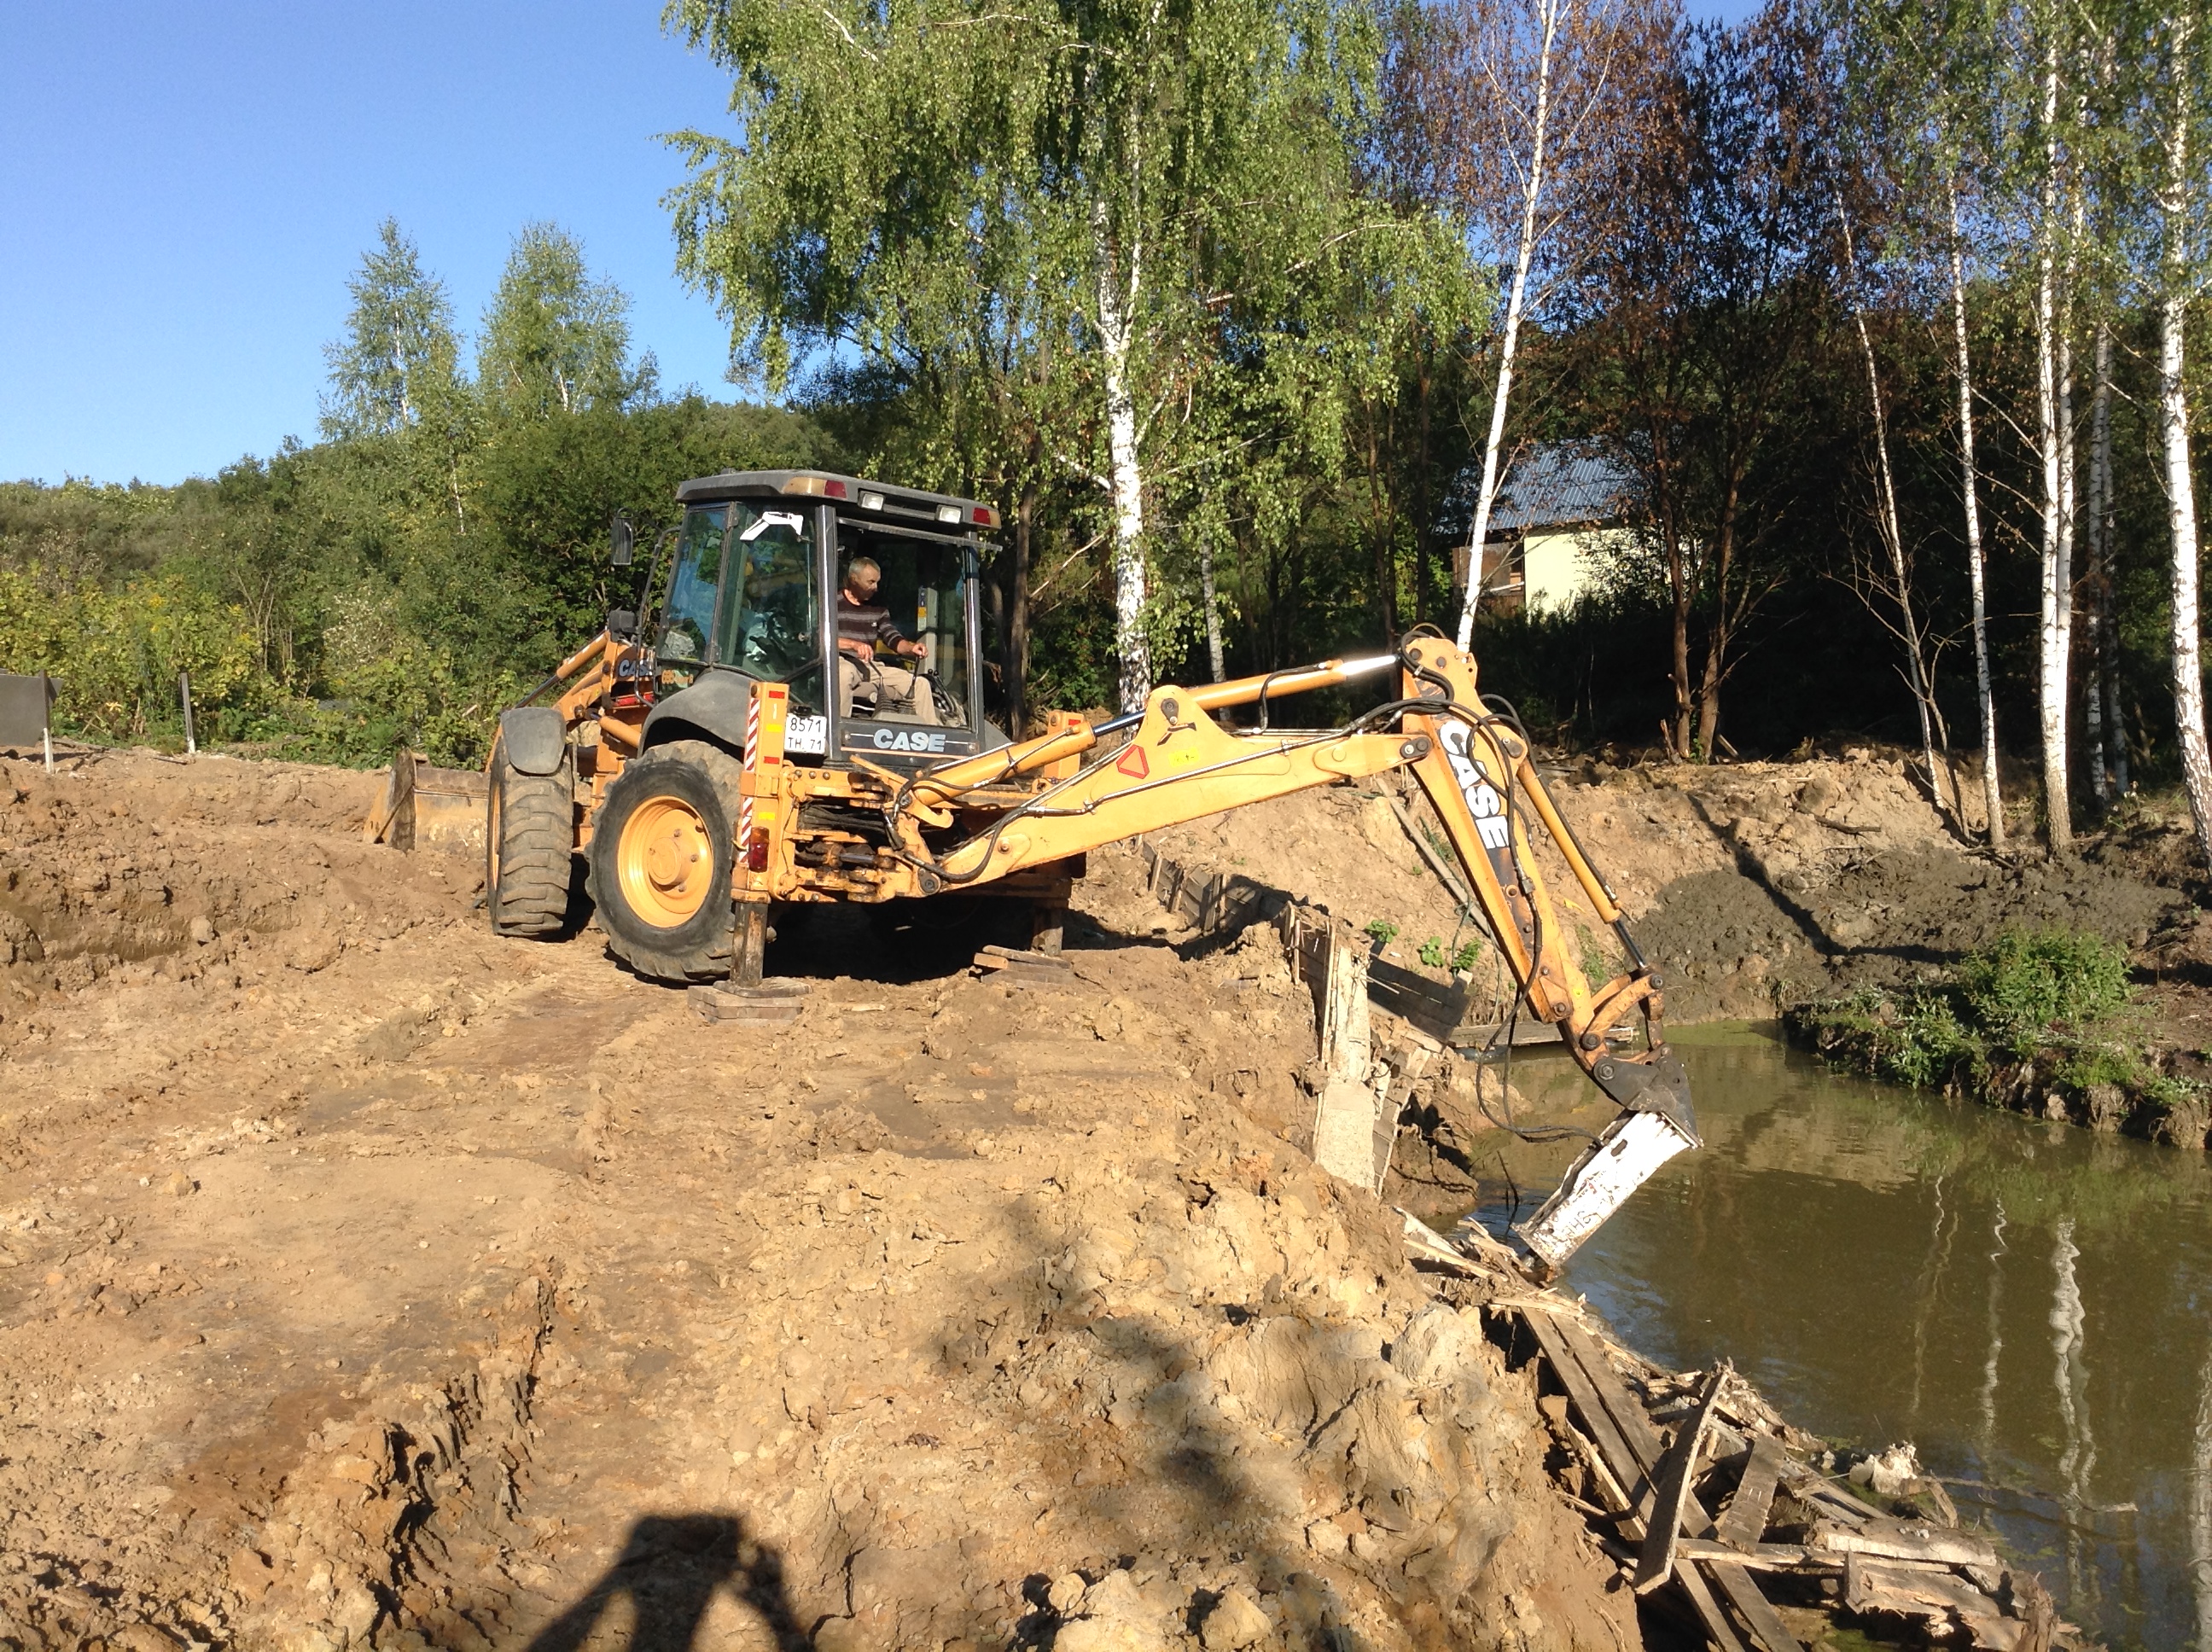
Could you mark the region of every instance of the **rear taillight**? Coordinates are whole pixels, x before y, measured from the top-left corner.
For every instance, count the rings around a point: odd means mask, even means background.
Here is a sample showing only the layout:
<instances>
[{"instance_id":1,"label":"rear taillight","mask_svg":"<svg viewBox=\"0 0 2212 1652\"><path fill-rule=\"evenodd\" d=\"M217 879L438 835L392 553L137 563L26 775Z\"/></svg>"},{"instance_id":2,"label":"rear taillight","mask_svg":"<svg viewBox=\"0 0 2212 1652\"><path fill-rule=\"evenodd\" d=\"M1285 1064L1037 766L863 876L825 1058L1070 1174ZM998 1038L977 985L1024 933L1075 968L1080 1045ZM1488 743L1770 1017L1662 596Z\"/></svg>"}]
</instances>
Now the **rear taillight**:
<instances>
[{"instance_id":1,"label":"rear taillight","mask_svg":"<svg viewBox=\"0 0 2212 1652\"><path fill-rule=\"evenodd\" d=\"M769 863L770 834L765 828L756 828L750 834L746 848L746 862L749 871L757 873L766 872Z\"/></svg>"}]
</instances>

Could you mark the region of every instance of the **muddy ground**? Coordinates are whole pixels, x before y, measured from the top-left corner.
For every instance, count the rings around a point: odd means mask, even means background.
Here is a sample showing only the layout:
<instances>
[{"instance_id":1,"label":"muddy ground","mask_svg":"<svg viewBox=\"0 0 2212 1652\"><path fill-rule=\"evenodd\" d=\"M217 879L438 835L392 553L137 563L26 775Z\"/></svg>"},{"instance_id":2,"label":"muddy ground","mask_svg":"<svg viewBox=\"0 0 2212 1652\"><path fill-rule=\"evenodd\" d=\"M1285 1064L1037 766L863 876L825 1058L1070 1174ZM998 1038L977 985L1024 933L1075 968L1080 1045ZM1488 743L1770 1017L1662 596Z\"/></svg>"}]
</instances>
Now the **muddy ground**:
<instances>
[{"instance_id":1,"label":"muddy ground","mask_svg":"<svg viewBox=\"0 0 2212 1652\"><path fill-rule=\"evenodd\" d=\"M680 994L623 975L586 928L552 944L496 940L483 927L473 862L364 846L368 776L294 766L110 754L64 765L0 764L0 1647L775 1647L1632 1648L1641 1641L1630 1596L1544 1473L1547 1438L1527 1374L1506 1370L1471 1310L1408 1268L1387 1205L1331 1182L1304 1157L1314 1015L1271 929L1195 934L1161 912L1134 851L1093 855L1065 991L1006 987L961 969L959 945L888 952L863 925L793 925L770 963L813 982L799 1022L770 1035L697 1021ZM2142 942L2176 897L2092 859L2063 875L1960 855L1891 762L1560 774L1560 799L1669 973L1676 1017L1771 1013L1775 983L1905 969L2021 916L2063 918ZM1338 787L1164 838L1364 923L1392 921L1401 963L1455 914L1376 792ZM1470 1068L1444 1061L1425 1079L1395 1200L1444 1207L1471 1134Z\"/></svg>"},{"instance_id":2,"label":"muddy ground","mask_svg":"<svg viewBox=\"0 0 2212 1652\"><path fill-rule=\"evenodd\" d=\"M244 763L113 756L50 779L20 762L0 768L8 961L0 1007L0 1643L30 1647L666 1646L987 1647L1636 1645L1633 1607L1542 1467L1547 1442L1528 1385L1403 1260L1395 1218L1319 1175L1296 1146L1313 1020L1271 931L1173 945L1127 853L1096 857L1068 992L1010 988L937 963L872 957L866 932L828 925L779 945L778 967L817 978L799 1023L768 1036L696 1020L682 996L618 973L588 931L556 944L497 941L482 928L470 863L362 846L365 777Z\"/></svg>"}]
</instances>

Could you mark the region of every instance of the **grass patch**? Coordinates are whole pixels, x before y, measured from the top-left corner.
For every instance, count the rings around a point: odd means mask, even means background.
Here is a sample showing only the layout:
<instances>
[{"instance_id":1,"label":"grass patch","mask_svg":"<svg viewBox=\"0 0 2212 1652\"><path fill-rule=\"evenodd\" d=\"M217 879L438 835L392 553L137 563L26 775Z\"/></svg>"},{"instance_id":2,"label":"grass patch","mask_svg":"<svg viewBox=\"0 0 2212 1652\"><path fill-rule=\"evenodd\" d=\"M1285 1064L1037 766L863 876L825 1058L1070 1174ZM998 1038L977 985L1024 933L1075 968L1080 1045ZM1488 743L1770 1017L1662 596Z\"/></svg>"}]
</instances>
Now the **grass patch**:
<instances>
[{"instance_id":1,"label":"grass patch","mask_svg":"<svg viewBox=\"0 0 2212 1652\"><path fill-rule=\"evenodd\" d=\"M2054 929L2008 932L1941 975L1897 988L1869 988L1842 998L1800 1005L1784 1012L1787 1030L1835 1066L1884 1081L1914 1087L1985 1092L2027 1070L2078 1096L2099 1087L2116 1087L2133 1102L2168 1112L2198 1092L2197 1083L2161 1072L2149 1053L2141 1017L2131 1012L2132 991L2124 950L2092 934Z\"/></svg>"}]
</instances>

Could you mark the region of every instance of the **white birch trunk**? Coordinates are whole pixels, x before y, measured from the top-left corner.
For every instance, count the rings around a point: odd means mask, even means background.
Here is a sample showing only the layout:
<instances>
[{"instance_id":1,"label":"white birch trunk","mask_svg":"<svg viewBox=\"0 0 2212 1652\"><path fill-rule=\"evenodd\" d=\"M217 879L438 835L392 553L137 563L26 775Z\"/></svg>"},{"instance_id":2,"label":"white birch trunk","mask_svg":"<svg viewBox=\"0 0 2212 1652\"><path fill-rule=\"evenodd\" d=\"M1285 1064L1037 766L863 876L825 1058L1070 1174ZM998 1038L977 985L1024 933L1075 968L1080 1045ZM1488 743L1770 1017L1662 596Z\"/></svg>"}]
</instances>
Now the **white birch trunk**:
<instances>
[{"instance_id":1,"label":"white birch trunk","mask_svg":"<svg viewBox=\"0 0 2212 1652\"><path fill-rule=\"evenodd\" d=\"M1542 30L1537 64L1535 100L1513 278L1510 282L1491 421L1485 445L1481 478L1470 531L1468 577L1455 636L1462 651L1469 647L1482 582L1482 555L1498 483L1498 465L1513 376L1518 330L1522 319L1528 277L1538 234L1539 211L1545 175L1553 55L1561 16L1560 0L1538 0Z\"/></svg>"},{"instance_id":2,"label":"white birch trunk","mask_svg":"<svg viewBox=\"0 0 2212 1652\"><path fill-rule=\"evenodd\" d=\"M2179 8L2166 17L2169 92L2173 102L2167 112L2165 177L2157 199L2162 233L2162 286L2159 317L2160 349L2158 412L2171 536L2172 666L2176 723L2183 772L2201 850L2212 862L2212 754L2208 754L2199 623L2198 532L2191 462L2185 365L2185 323L2190 278L2189 214L2192 206L2188 151L2190 103L2196 91L2188 69L2196 18L2191 11Z\"/></svg>"},{"instance_id":3,"label":"white birch trunk","mask_svg":"<svg viewBox=\"0 0 2212 1652\"><path fill-rule=\"evenodd\" d=\"M1200 567L1206 635L1212 680L1218 683L1225 680L1224 648L1216 590L1213 555L1210 544L1202 544L1200 552Z\"/></svg>"},{"instance_id":4,"label":"white birch trunk","mask_svg":"<svg viewBox=\"0 0 2212 1652\"><path fill-rule=\"evenodd\" d=\"M1973 420L1973 397L1964 280L1964 260L1960 248L1955 189L1950 197L1952 231L1952 293L1963 481L1962 489L1971 588L1972 616L1983 756L1984 802L1990 848L2002 853L2006 842L1987 624L1984 550L1978 495L1978 484Z\"/></svg>"},{"instance_id":5,"label":"white birch trunk","mask_svg":"<svg viewBox=\"0 0 2212 1652\"><path fill-rule=\"evenodd\" d=\"M2112 775L2106 761L2107 684L2105 667L2109 605L2111 539L2110 405L2112 388L2112 338L2109 318L2100 314L2096 327L2091 416L2088 518L2089 600L2085 619L2084 734L2092 793L2101 809L2113 802Z\"/></svg>"},{"instance_id":6,"label":"white birch trunk","mask_svg":"<svg viewBox=\"0 0 2212 1652\"><path fill-rule=\"evenodd\" d=\"M1134 309L1139 295L1140 269L1135 251L1130 252L1126 279L1118 267L1102 203L1093 212L1097 239L1099 329L1104 380L1109 458L1109 483L1113 513L1113 546L1120 708L1125 711L1141 710L1152 689L1152 667L1144 625L1147 592L1144 546L1143 477L1130 367Z\"/></svg>"},{"instance_id":7,"label":"white birch trunk","mask_svg":"<svg viewBox=\"0 0 2212 1652\"><path fill-rule=\"evenodd\" d=\"M2041 585L2039 634L2039 706L2047 844L2055 856L2071 852L2066 750L2069 648L2062 604L2068 586L2063 501L2065 438L2060 424L2060 334L2057 246L2060 155L2057 131L2059 84L2058 47L2055 31L2046 46L2041 112L2046 145L2034 314L2037 343L2038 439L2041 473Z\"/></svg>"},{"instance_id":8,"label":"white birch trunk","mask_svg":"<svg viewBox=\"0 0 2212 1652\"><path fill-rule=\"evenodd\" d=\"M1886 412L1875 352L1863 307L1857 298L1855 245L1846 210L1839 193L1837 205L1847 266L1853 290L1852 316L1868 377L1877 452L1881 534L1888 556L1899 615L1900 638L1905 647L1908 685L1915 701L1930 796L1939 813L1955 812L1955 798L1947 803L1936 757L1933 709L1934 689L1912 602L1910 575L1905 554L1887 439Z\"/></svg>"}]
</instances>

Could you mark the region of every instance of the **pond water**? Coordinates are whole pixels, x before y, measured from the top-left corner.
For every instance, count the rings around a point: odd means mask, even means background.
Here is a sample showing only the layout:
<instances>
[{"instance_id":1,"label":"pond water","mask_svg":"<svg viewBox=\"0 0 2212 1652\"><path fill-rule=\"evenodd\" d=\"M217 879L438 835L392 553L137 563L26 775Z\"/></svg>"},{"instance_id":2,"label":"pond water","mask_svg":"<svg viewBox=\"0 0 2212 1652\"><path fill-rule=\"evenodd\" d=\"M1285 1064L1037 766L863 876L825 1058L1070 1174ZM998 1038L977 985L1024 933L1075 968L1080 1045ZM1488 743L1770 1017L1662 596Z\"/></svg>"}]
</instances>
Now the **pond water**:
<instances>
[{"instance_id":1,"label":"pond water","mask_svg":"<svg viewBox=\"0 0 2212 1652\"><path fill-rule=\"evenodd\" d=\"M1821 1436L1871 1447L1910 1439L1930 1471L1946 1478L1964 1518L1992 1527L2009 1552L2040 1571L2069 1618L2112 1647L2212 1649L2212 1169L2206 1157L1838 1077L1760 1029L1678 1029L1705 1146L1665 1166L1571 1261L1565 1280L1645 1357L1684 1370L1728 1357L1792 1420ZM1517 1190L1524 1215L1551 1188L1579 1143L1545 1147L1513 1144L1483 1164L1484 1223L1502 1236ZM1564 1059L1522 1058L1512 1075L1533 1118L1601 1125L1609 1112Z\"/></svg>"}]
</instances>

